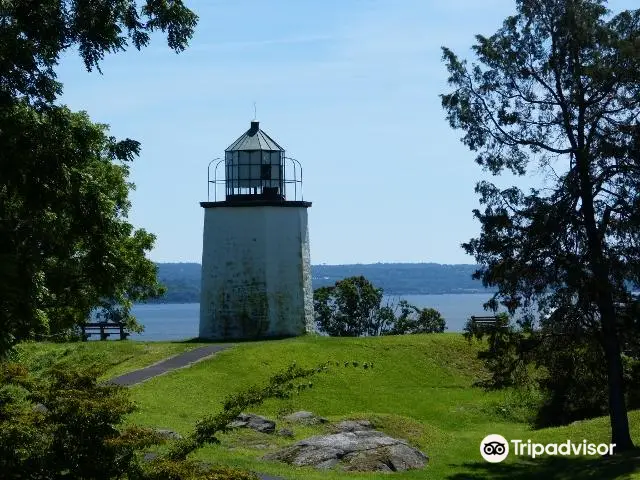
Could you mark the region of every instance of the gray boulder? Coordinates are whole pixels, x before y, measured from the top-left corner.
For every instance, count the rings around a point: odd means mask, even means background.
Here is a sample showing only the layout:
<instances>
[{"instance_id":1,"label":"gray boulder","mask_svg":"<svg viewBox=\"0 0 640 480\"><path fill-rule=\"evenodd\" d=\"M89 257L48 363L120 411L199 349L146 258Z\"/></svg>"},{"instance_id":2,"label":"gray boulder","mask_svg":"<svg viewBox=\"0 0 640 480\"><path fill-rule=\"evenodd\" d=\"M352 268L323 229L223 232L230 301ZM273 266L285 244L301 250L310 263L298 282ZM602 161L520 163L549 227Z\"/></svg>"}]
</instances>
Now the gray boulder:
<instances>
[{"instance_id":1,"label":"gray boulder","mask_svg":"<svg viewBox=\"0 0 640 480\"><path fill-rule=\"evenodd\" d=\"M322 417L317 416L310 412L306 411L299 411L286 416L282 419L290 423L295 423L309 425L314 425L328 422L328 420Z\"/></svg>"},{"instance_id":2,"label":"gray boulder","mask_svg":"<svg viewBox=\"0 0 640 480\"><path fill-rule=\"evenodd\" d=\"M37 412L45 414L49 412L49 410L45 405L41 403L36 403L38 404L33 405L33 410Z\"/></svg>"},{"instance_id":3,"label":"gray boulder","mask_svg":"<svg viewBox=\"0 0 640 480\"><path fill-rule=\"evenodd\" d=\"M333 426L333 430L337 432L350 432L372 430L373 426L370 421L366 420L346 420L348 421L343 421Z\"/></svg>"},{"instance_id":4,"label":"gray boulder","mask_svg":"<svg viewBox=\"0 0 640 480\"><path fill-rule=\"evenodd\" d=\"M178 440L182 439L182 435L172 430L168 429L163 429L157 428L153 430L158 434L158 435L166 440Z\"/></svg>"},{"instance_id":5,"label":"gray boulder","mask_svg":"<svg viewBox=\"0 0 640 480\"><path fill-rule=\"evenodd\" d=\"M155 460L159 457L159 454L154 452L146 452L143 456L143 461L146 462L151 462Z\"/></svg>"},{"instance_id":6,"label":"gray boulder","mask_svg":"<svg viewBox=\"0 0 640 480\"><path fill-rule=\"evenodd\" d=\"M294 432L290 429L286 428L282 428L277 430L276 434L283 437L293 438L294 436Z\"/></svg>"},{"instance_id":7,"label":"gray boulder","mask_svg":"<svg viewBox=\"0 0 640 480\"><path fill-rule=\"evenodd\" d=\"M341 464L344 471L400 471L423 468L428 463L428 458L425 454L409 445L406 441L392 438L381 432L373 430L356 430L312 437L298 442L277 452L262 457L267 460L278 460L296 466L313 466L319 469L326 469Z\"/></svg>"},{"instance_id":8,"label":"gray boulder","mask_svg":"<svg viewBox=\"0 0 640 480\"><path fill-rule=\"evenodd\" d=\"M268 433L270 434L275 432L275 422L259 415L248 413L241 413L235 420L228 425L231 428L249 428L262 433Z\"/></svg>"}]
</instances>

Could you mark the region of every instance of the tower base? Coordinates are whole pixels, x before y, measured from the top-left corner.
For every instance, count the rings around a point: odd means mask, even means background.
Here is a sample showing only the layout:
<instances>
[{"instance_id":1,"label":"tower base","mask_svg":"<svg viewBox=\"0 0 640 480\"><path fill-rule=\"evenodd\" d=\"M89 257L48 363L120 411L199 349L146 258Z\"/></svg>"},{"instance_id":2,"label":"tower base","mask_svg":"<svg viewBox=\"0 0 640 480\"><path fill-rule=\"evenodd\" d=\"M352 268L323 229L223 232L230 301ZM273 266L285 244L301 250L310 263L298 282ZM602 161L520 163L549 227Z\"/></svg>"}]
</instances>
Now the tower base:
<instances>
[{"instance_id":1,"label":"tower base","mask_svg":"<svg viewBox=\"0 0 640 480\"><path fill-rule=\"evenodd\" d=\"M307 202L269 202L253 203L205 202L201 204L205 210L203 246L199 337L204 339L219 340L233 340L282 338L302 335L313 330L313 292L312 288L307 209L311 204Z\"/></svg>"}]
</instances>

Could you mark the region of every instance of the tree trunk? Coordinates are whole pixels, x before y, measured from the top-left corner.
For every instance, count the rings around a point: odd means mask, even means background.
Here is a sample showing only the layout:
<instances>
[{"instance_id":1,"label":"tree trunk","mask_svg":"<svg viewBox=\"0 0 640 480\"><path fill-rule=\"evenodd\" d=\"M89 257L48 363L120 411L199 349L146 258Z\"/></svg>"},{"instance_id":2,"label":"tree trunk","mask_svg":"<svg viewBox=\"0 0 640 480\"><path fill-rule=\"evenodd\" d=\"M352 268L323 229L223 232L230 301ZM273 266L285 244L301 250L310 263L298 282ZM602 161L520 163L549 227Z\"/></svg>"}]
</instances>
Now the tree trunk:
<instances>
[{"instance_id":1,"label":"tree trunk","mask_svg":"<svg viewBox=\"0 0 640 480\"><path fill-rule=\"evenodd\" d=\"M580 177L580 185L582 204L582 211L588 246L589 262L593 272L593 289L601 320L602 340L607 366L609 411L611 430L611 443L616 445L615 451L620 452L634 447L630 434L624 387L623 369L620 345L616 325L616 316L609 267L604 256L604 248L603 239L597 226L594 206L593 183L590 175L588 158L582 151L576 155L576 163Z\"/></svg>"},{"instance_id":2,"label":"tree trunk","mask_svg":"<svg viewBox=\"0 0 640 480\"><path fill-rule=\"evenodd\" d=\"M630 434L626 403L624 393L623 367L621 359L621 351L618 336L615 325L615 312L612 298L610 294L607 298L601 298L599 305L603 338L603 344L607 364L609 408L611 431L611 443L616 445L614 450L618 452L628 450L634 447Z\"/></svg>"}]
</instances>

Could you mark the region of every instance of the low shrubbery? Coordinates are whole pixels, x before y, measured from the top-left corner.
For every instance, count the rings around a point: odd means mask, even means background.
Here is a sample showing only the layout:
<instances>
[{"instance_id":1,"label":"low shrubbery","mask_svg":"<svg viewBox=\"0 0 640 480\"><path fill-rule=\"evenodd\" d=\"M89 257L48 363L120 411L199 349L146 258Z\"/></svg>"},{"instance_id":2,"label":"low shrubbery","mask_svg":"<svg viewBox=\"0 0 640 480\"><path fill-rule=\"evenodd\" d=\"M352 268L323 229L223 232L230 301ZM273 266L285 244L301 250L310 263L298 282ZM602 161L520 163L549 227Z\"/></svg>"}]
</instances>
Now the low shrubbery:
<instances>
[{"instance_id":1,"label":"low shrubbery","mask_svg":"<svg viewBox=\"0 0 640 480\"><path fill-rule=\"evenodd\" d=\"M134 480L191 480L195 479L216 480L252 480L257 478L251 473L225 467L214 467L187 460L187 455L207 443L217 443L216 435L227 430L227 424L245 408L258 405L268 398L285 398L294 391L310 387L311 383L293 384L297 380L304 379L323 370L324 366L306 369L294 365L272 377L265 387L254 387L229 398L220 414L200 420L191 436L175 443L168 456L146 462L142 460L143 451L166 442L166 438L154 429L122 426L126 416L135 410L126 388L96 381L101 372L93 367L84 370L54 367L46 377L35 377L21 364L4 362L0 364L0 468L4 478L27 479L87 478L105 480L125 477Z\"/></svg>"},{"instance_id":2,"label":"low shrubbery","mask_svg":"<svg viewBox=\"0 0 640 480\"><path fill-rule=\"evenodd\" d=\"M309 377L329 369L329 361L314 368L304 368L294 364L272 376L264 386L251 386L227 398L219 413L200 419L190 435L171 442L164 454L145 460L144 455L151 449L168 441L162 431L134 426L124 427L125 418L136 409L126 388L98 380L103 371L98 367L72 368L68 365L56 364L43 375L32 375L24 365L18 363L0 362L0 470L4 479L34 479L84 478L98 480L125 478L132 480L254 480L258 478L253 473L231 468L205 464L188 459L189 455L207 444L219 443L219 435L229 430L229 423L247 408L255 407L272 398L288 398L294 393L313 387ZM353 361L348 366L358 367L361 363ZM365 369L369 366L369 361L362 364Z\"/></svg>"}]
</instances>

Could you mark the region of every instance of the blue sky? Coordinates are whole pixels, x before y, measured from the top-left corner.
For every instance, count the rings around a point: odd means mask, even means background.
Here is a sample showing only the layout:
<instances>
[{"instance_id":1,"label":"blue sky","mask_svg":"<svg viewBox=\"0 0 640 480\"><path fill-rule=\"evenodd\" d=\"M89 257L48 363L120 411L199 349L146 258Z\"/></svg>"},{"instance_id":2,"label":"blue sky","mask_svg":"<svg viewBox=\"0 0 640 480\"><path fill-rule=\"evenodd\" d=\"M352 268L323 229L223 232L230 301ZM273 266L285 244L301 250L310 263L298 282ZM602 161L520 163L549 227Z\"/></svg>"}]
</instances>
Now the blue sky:
<instances>
[{"instance_id":1,"label":"blue sky","mask_svg":"<svg viewBox=\"0 0 640 480\"><path fill-rule=\"evenodd\" d=\"M132 167L130 180L136 184L130 221L158 235L151 257L154 261L201 261L203 212L198 203L207 197L207 164L250 127L255 103L261 127L303 165L305 199L314 202L309 212L312 263L436 262L441 263L473 263L459 245L480 233L471 213L479 204L473 187L478 180L489 177L473 161L474 155L459 142L461 132L449 129L438 95L448 91L440 47L444 45L467 57L476 33L492 34L515 8L514 0L269 0L185 0L186 4L201 17L190 48L176 56L159 37L146 49L108 56L102 64L103 74L86 72L75 52L63 57L58 73L66 89L61 101L74 109L88 111L94 121L110 125L113 136L140 140L143 151ZM497 178L498 185L535 185L541 180L534 173L522 179ZM634 8L635 0L609 1L610 9Z\"/></svg>"}]
</instances>

